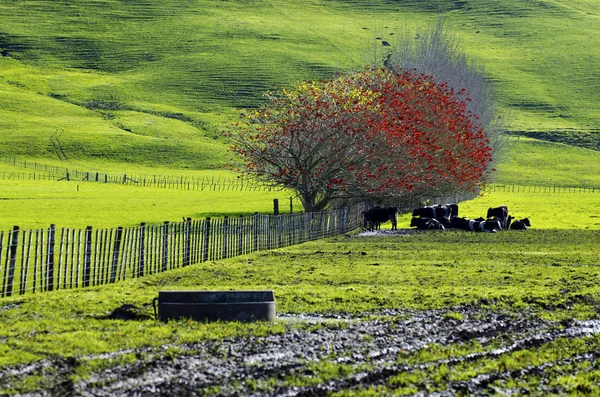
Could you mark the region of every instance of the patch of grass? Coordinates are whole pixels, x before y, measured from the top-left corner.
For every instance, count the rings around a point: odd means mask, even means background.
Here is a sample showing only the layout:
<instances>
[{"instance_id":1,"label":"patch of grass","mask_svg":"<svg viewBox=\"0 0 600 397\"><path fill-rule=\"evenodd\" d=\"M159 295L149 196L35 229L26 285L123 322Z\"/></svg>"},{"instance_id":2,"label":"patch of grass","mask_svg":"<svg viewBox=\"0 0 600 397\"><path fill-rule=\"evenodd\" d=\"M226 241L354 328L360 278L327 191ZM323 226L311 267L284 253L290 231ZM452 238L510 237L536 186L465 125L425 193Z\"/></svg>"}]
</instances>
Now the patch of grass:
<instances>
[{"instance_id":1,"label":"patch of grass","mask_svg":"<svg viewBox=\"0 0 600 397\"><path fill-rule=\"evenodd\" d=\"M592 193L534 193L524 192L518 193L497 191L490 193L486 193L481 197L460 204L459 215L471 218L486 217L488 208L503 205L508 206L510 215L518 219L529 217L533 229L561 229L600 230L600 218L593 209L600 196L600 192ZM399 227L408 227L411 219L406 215L399 223Z\"/></svg>"},{"instance_id":2,"label":"patch of grass","mask_svg":"<svg viewBox=\"0 0 600 397\"><path fill-rule=\"evenodd\" d=\"M46 228L53 223L59 228L84 228L89 225L95 228L110 228L135 226L142 222L157 224L165 221L178 222L183 218L201 219L209 216L214 217L248 215L258 212L263 213L273 213L273 199L279 198L281 213L289 212L289 198L293 195L285 191L245 190L241 191L227 190L223 191L167 189L87 182L27 181L0 180L0 208L4 214L0 222L0 230L7 230L17 225L25 229ZM302 210L301 204L294 198L293 203L294 212Z\"/></svg>"},{"instance_id":3,"label":"patch of grass","mask_svg":"<svg viewBox=\"0 0 600 397\"><path fill-rule=\"evenodd\" d=\"M503 184L512 184L526 186L536 185L547 186L573 186L600 187L600 152L583 148L572 147L564 144L547 142L526 138L522 138L511 145L511 150L506 156L494 176L494 183Z\"/></svg>"},{"instance_id":4,"label":"patch of grass","mask_svg":"<svg viewBox=\"0 0 600 397\"><path fill-rule=\"evenodd\" d=\"M521 132L517 131L511 132L514 134L547 141L565 144L599 151L600 149L600 136L599 131L556 130L557 131L539 131Z\"/></svg>"},{"instance_id":5,"label":"patch of grass","mask_svg":"<svg viewBox=\"0 0 600 397\"><path fill-rule=\"evenodd\" d=\"M141 222L154 223L179 220L183 217L202 218L208 216L232 216L273 212L273 199L279 199L281 212L288 212L289 197L293 197L293 211L302 211L302 206L291 191L268 191L251 189L218 191L152 188L76 181L70 182L22 180L16 181L12 179L0 179L0 208L4 214L0 221L0 229L9 230L14 224L24 228L48 227L52 222L61 227L81 228L88 225L99 227L133 226ZM600 191L600 155L595 151L523 138L513 143L511 155L499 166L494 180L495 184L553 186L561 187L578 186L596 186ZM512 215L520 218L529 217L535 228L578 228L599 229L600 220L592 209L597 201L597 193L515 193L496 190L461 205L460 215L474 218L486 215L487 208L507 204ZM196 170L150 167L137 164L125 167L122 163L106 161L81 160L65 162L32 157L27 162L83 171L100 172L152 180L154 175L195 179L204 178L208 181L233 180L237 177L235 173L223 170L200 171ZM14 173L30 173L34 170L0 162L0 174L7 178ZM400 227L408 227L411 217L402 217Z\"/></svg>"},{"instance_id":6,"label":"patch of grass","mask_svg":"<svg viewBox=\"0 0 600 397\"><path fill-rule=\"evenodd\" d=\"M5 299L1 303L6 308L0 311L0 348L3 352L1 365L29 362L52 355L64 357L94 354L146 346L175 345L201 339L211 339L237 335L283 332L287 323L261 324L204 324L192 322L157 323L153 321L122 321L102 319L107 313L125 303L136 305L151 314L151 301L161 289L274 289L278 311L292 313L356 313L386 308L440 308L476 302L519 310L526 309L554 319L597 317L600 274L597 231L567 230L532 230L524 233L509 231L495 234L458 232L428 233L382 238L360 238L343 236L269 252L262 252L217 262L208 262L139 279L128 280L119 284L81 290L62 291Z\"/></svg>"}]
</instances>

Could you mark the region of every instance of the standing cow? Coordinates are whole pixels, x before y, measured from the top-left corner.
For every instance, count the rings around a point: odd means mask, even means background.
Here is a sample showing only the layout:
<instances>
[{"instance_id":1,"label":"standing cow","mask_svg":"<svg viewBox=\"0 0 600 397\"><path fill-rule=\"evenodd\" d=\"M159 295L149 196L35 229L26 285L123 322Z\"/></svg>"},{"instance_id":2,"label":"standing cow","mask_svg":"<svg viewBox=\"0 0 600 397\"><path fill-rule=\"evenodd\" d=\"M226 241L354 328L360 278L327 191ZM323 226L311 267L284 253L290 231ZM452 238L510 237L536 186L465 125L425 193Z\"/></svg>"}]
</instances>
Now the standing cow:
<instances>
[{"instance_id":1,"label":"standing cow","mask_svg":"<svg viewBox=\"0 0 600 397\"><path fill-rule=\"evenodd\" d=\"M487 220L498 220L500 224L502 229L508 229L508 206L500 206L495 208L489 208L487 212Z\"/></svg>"},{"instance_id":2,"label":"standing cow","mask_svg":"<svg viewBox=\"0 0 600 397\"><path fill-rule=\"evenodd\" d=\"M363 212L364 218L364 227L371 231L379 228L381 223L385 223L390 220L392 226L392 230L397 230L397 219L398 211L397 207L387 207L383 208L378 206Z\"/></svg>"}]
</instances>

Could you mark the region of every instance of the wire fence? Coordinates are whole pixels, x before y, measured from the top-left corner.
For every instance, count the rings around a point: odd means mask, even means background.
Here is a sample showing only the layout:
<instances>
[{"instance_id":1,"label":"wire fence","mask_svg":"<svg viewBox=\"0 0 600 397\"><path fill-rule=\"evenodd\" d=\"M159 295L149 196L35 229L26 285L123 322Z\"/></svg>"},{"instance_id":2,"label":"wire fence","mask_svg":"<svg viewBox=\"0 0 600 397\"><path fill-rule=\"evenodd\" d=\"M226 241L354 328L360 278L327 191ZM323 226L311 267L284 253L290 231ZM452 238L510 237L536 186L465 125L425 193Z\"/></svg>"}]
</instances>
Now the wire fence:
<instances>
[{"instance_id":1,"label":"wire fence","mask_svg":"<svg viewBox=\"0 0 600 397\"><path fill-rule=\"evenodd\" d=\"M108 284L131 278L135 278L207 261L213 261L258 251L284 247L347 232L358 228L362 223L362 206L317 213L291 214L274 216L257 214L253 216L232 218L193 220L189 218L184 222L155 225L142 224L136 227L109 229L58 229L52 224L48 229L22 230L16 226L8 232L0 232L0 297Z\"/></svg>"},{"instance_id":2,"label":"wire fence","mask_svg":"<svg viewBox=\"0 0 600 397\"><path fill-rule=\"evenodd\" d=\"M11 231L0 232L0 298L24 294L102 285L170 270L198 263L223 259L259 251L280 248L341 234L357 229L364 225L363 211L369 207L365 203L350 207L332 210L326 212L246 216L196 220L189 218L182 222L153 225L142 224L128 228L94 229L90 226L84 229L57 228L52 224L48 229L22 230L16 225ZM439 204L472 199L474 195L445 197L426 200L417 199L398 207L399 213L406 213L423 204Z\"/></svg>"},{"instance_id":3,"label":"wire fence","mask_svg":"<svg viewBox=\"0 0 600 397\"><path fill-rule=\"evenodd\" d=\"M484 192L499 192L522 193L543 193L547 194L556 193L600 193L600 186L577 186L543 185L526 185L504 184L492 184L487 186Z\"/></svg>"},{"instance_id":4,"label":"wire fence","mask_svg":"<svg viewBox=\"0 0 600 397\"><path fill-rule=\"evenodd\" d=\"M0 157L0 161L11 166L24 168L30 170L20 172L4 171L0 174L0 178L4 180L37 180L74 181L123 184L147 187L196 191L270 191L278 189L272 187L259 184L252 180L241 178L177 176L171 175L114 173L82 171L55 166L9 157ZM506 184L491 184L486 187L485 192L544 193L595 193L600 191L600 186L568 185L528 185Z\"/></svg>"},{"instance_id":5,"label":"wire fence","mask_svg":"<svg viewBox=\"0 0 600 397\"><path fill-rule=\"evenodd\" d=\"M270 191L275 188L258 184L254 181L242 178L209 177L205 176L200 177L152 174L141 174L113 173L90 171L84 171L42 164L35 162L9 157L1 157L0 161L10 166L24 168L31 171L3 171L0 176L4 180L39 180L72 181L123 184L139 186L170 189L208 191Z\"/></svg>"},{"instance_id":6,"label":"wire fence","mask_svg":"<svg viewBox=\"0 0 600 397\"><path fill-rule=\"evenodd\" d=\"M262 185L239 178L201 177L185 177L150 175L114 175L95 173L83 173L76 171L63 170L63 172L59 174L40 172L8 172L4 171L0 173L1 180L44 181L70 181L91 182L112 183L148 187L185 190L194 191L272 191L278 189L271 187Z\"/></svg>"}]
</instances>

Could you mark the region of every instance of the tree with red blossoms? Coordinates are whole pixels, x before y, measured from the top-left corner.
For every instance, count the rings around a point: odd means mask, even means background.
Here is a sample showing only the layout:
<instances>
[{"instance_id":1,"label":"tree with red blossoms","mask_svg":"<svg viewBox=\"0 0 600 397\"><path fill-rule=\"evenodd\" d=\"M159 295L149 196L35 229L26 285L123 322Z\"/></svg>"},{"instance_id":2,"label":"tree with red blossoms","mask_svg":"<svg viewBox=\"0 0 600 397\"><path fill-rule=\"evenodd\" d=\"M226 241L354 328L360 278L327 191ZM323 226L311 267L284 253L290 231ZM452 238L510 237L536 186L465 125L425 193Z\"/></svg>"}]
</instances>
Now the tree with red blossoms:
<instances>
[{"instance_id":1,"label":"tree with red blossoms","mask_svg":"<svg viewBox=\"0 0 600 397\"><path fill-rule=\"evenodd\" d=\"M491 147L476 117L467 110L469 96L464 92L456 92L444 84L436 84L431 77L404 71L398 72L385 69L367 69L322 82L305 82L269 96L268 104L244 117L230 135L234 143L231 149L244 159L244 172L266 184L295 189L306 211L319 211L340 200L366 200L376 202L398 202L410 197L457 193L473 190L486 181L488 164L491 160Z\"/></svg>"}]
</instances>

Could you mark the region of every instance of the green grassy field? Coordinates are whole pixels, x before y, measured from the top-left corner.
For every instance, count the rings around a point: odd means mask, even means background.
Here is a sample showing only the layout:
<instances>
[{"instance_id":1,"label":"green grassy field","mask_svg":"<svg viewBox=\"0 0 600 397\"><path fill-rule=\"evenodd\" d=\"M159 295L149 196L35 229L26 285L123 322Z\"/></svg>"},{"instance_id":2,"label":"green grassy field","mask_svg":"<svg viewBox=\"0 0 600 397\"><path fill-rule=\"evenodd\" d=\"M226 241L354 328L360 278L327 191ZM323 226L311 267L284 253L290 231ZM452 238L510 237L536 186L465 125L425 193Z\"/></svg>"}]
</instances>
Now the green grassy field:
<instances>
[{"instance_id":1,"label":"green grassy field","mask_svg":"<svg viewBox=\"0 0 600 397\"><path fill-rule=\"evenodd\" d=\"M207 189L203 191L140 187L114 184L43 181L0 181L2 196L0 200L0 207L3 213L0 223L0 229L7 230L17 225L25 229L47 228L53 222L57 227L84 228L89 225L98 228L108 228L137 226L142 222L150 224L159 224L165 221L180 222L182 218L202 219L208 216L213 217L247 215L256 213L273 213L273 199L279 199L281 212L289 212L289 203L290 193L283 191L248 190L242 191L227 190L221 191L211 191ZM298 200L294 198L293 203L294 211L301 211L302 207Z\"/></svg>"},{"instance_id":2,"label":"green grassy field","mask_svg":"<svg viewBox=\"0 0 600 397\"><path fill-rule=\"evenodd\" d=\"M273 213L273 199L278 198L282 212L289 212L289 197L293 197L293 211L302 211L301 205L293 193L284 191L267 191L254 189L211 191L208 187L202 190L171 189L139 187L129 185L74 181L16 181L12 179L0 179L0 209L4 215L0 219L0 229L8 230L15 225L25 228L47 228L52 222L59 227L80 228L90 225L96 227L134 226L141 222L158 223L165 221L177 221L184 217L202 218L208 216L232 216L257 213ZM512 145L511 154L498 166L493 182L502 185L569 187L576 186L593 187L600 191L600 154L592 150L522 138ZM464 215L474 217L484 216L488 207L506 204L517 217L530 216L538 228L597 228L594 207L598 200L598 193L526 193L506 194L496 191L464 204ZM121 163L85 161L68 162L68 167L72 169L108 172L112 174L142 175L151 180L154 175L169 177L206 178L206 181L235 180L237 174L224 170L209 170L205 171L147 167L142 165L130 165L125 169ZM0 162L0 175L8 176L16 172L34 172L29 168L16 167ZM66 165L62 162L31 159L52 166ZM569 207L576 207L578 211L572 211ZM410 221L404 217L407 226Z\"/></svg>"},{"instance_id":3,"label":"green grassy field","mask_svg":"<svg viewBox=\"0 0 600 397\"><path fill-rule=\"evenodd\" d=\"M600 186L600 152L598 151L561 144L541 141L521 137L511 148L501 163L497 168L498 172L494 175L493 182L500 184L514 184L526 186L531 185L554 186Z\"/></svg>"},{"instance_id":4,"label":"green grassy field","mask_svg":"<svg viewBox=\"0 0 600 397\"><path fill-rule=\"evenodd\" d=\"M219 168L231 162L223 132L238 116L240 108L254 107L261 103L261 93L299 80L323 78L365 64L382 41L444 15L469 57L484 66L498 93L499 106L512 132L544 132L542 137L577 144L599 131L600 76L594 71L600 56L600 6L594 0L422 1L202 1L151 0L136 2L76 0L70 3L31 0L0 3L0 154L68 169L116 174L232 178L236 175ZM163 289L274 289L279 313L346 314L371 317L394 328L400 319L374 314L385 309L443 310L448 321L465 320L456 307L475 307L484 311L556 321L556 327L567 327L576 320L598 319L600 219L597 214L600 193L543 193L494 191L460 205L460 216L483 217L490 206L507 205L513 216L530 218L533 227L529 232L471 233L409 233L385 237L345 236L193 266L107 286L4 298L0 302L0 371L29 363L74 361L67 382L85 379L101 368L182 355L191 344L209 340L233 340L307 330L314 326L281 320L269 324L126 321L106 319L106 315L123 304L135 304L144 315L152 316L151 301ZM52 223L69 228L130 226L213 216L270 213L276 197L285 213L290 193L278 191L191 191L84 182L15 180L0 178L0 228L45 228ZM431 345L393 355L393 365L412 365L417 369L396 374L375 388L342 392L336 395L410 394L443 390L444 384L553 363L553 382L572 395L593 395L600 372L594 360L577 358L600 350L599 335L559 338L503 353L472 357L511 344L514 335L447 345ZM498 185L549 186L600 186L599 151L523 138L514 144L493 178ZM307 363L297 372L264 383L300 386L336 381L347 376L376 370L370 361L353 367L332 356L318 363ZM0 394L45 389L43 374L9 379L11 387ZM534 390L543 382L534 375L497 384L510 390ZM1 174L32 171L0 162ZM313 327L331 330L345 327L334 322ZM407 229L411 217L403 216L398 227ZM119 351L124 354L113 360L102 354ZM144 348L151 352L145 359L138 350ZM296 199L293 210L302 210Z\"/></svg>"},{"instance_id":5,"label":"green grassy field","mask_svg":"<svg viewBox=\"0 0 600 397\"><path fill-rule=\"evenodd\" d=\"M555 321L597 318L600 271L598 267L598 231L570 230L533 230L528 232L508 231L494 234L457 232L421 233L383 237L338 237L279 250L257 253L213 263L209 262L114 285L75 291L60 291L33 296L4 299L0 316L3 326L0 330L0 368L50 358L54 360L80 357L71 371L70 380L84 379L95 370L137 360L133 352L113 359L102 358L102 353L149 347L156 355L181 354L189 343L217 339L278 334L307 326L300 321L294 324L281 320L271 324L201 323L186 321L159 323L152 320L128 321L105 319L106 315L123 304L134 304L151 317L151 301L160 289L274 289L279 313L344 313L357 314L398 307L418 310L457 307L461 305L482 305L488 310L520 312ZM431 345L413 352L399 353L395 360L425 365L438 359L456 358L503 344L500 340L488 346L477 343L455 344L446 347ZM542 358L540 351L551 351L555 360L554 345L560 341L554 341L481 360L483 367L473 364L472 370L488 372L510 362L518 369L532 364L530 360L521 361L518 357L525 353ZM292 377L286 381L300 385L330 380L369 368L348 366L345 371L331 371L330 365L338 369L334 356L305 374ZM570 338L561 345L559 357L576 354L579 345L594 351L598 338L587 338ZM24 377L17 382L21 393L39 387L40 379ZM462 315L449 311L447 318L462 321ZM443 377L430 383L440 387L449 380ZM399 320L380 316L381 324ZM457 377L463 367L457 366L451 368ZM442 372L433 372L426 376L438 377ZM476 375L462 372L466 379ZM171 352L159 348L168 344ZM318 327L337 327L333 324Z\"/></svg>"},{"instance_id":6,"label":"green grassy field","mask_svg":"<svg viewBox=\"0 0 600 397\"><path fill-rule=\"evenodd\" d=\"M65 8L61 2L29 1L0 4L0 84L1 150L4 154L74 160L106 159L118 162L201 169L218 167L227 157L221 131L237 116L236 108L257 106L264 90L277 88L298 80L319 78L363 65L384 38L392 42L395 34L445 15L449 26L457 34L467 55L486 68L488 77L496 84L501 108L508 118L511 131L598 131L599 77L592 70L597 61L599 7L592 2L550 1L542 3L518 0L499 3L486 0L452 3L435 0L394 3L380 1L240 2L150 1L138 4L118 2L98 3L80 0Z\"/></svg>"}]
</instances>

